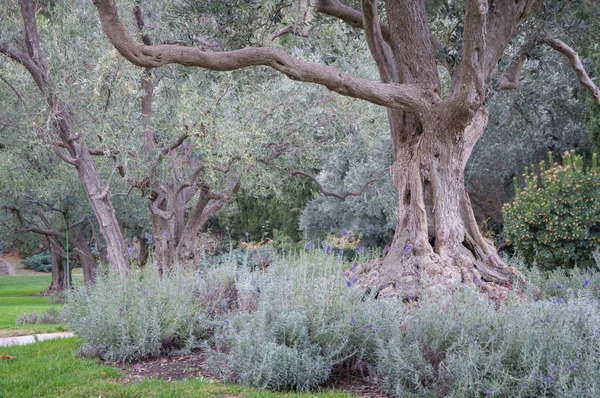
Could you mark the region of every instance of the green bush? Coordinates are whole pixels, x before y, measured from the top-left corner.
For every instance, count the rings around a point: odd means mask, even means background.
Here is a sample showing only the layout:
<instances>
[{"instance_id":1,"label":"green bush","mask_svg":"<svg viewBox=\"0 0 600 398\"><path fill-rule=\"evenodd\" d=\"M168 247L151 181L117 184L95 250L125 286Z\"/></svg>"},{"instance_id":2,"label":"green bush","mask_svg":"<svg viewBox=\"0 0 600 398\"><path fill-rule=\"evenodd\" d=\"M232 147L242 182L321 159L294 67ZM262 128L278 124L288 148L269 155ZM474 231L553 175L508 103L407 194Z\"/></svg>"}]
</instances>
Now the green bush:
<instances>
[{"instance_id":1,"label":"green bush","mask_svg":"<svg viewBox=\"0 0 600 398\"><path fill-rule=\"evenodd\" d=\"M516 197L513 203L504 206L503 213L505 221L504 231L505 237L513 242L517 250L529 264L536 264L543 269L550 270L560 267L572 268L576 266L585 268L595 265L592 254L596 248L600 246L600 175L596 160L596 154L593 155L591 167L583 167L583 158L570 151L563 156L562 165L554 164L550 156L551 167L546 169L543 161L540 166L540 174L539 178L532 172L525 171L525 186L522 191L516 188Z\"/></svg>"},{"instance_id":2,"label":"green bush","mask_svg":"<svg viewBox=\"0 0 600 398\"><path fill-rule=\"evenodd\" d=\"M51 272L52 268L50 252L46 251L39 254L34 255L21 261L21 263L25 265L26 268L33 270L37 272Z\"/></svg>"}]
</instances>

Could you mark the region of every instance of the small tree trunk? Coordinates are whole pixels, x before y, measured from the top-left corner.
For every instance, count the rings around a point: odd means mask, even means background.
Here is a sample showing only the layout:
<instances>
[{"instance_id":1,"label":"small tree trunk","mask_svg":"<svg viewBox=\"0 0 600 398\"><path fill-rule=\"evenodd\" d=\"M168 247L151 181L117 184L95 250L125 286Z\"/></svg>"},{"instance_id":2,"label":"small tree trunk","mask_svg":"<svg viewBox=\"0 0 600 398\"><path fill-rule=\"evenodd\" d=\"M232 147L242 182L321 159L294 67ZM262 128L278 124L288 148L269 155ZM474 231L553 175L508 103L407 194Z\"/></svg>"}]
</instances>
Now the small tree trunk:
<instances>
[{"instance_id":1,"label":"small tree trunk","mask_svg":"<svg viewBox=\"0 0 600 398\"><path fill-rule=\"evenodd\" d=\"M41 295L53 295L59 292L67 289L67 280L66 265L65 258L60 254L58 249L53 244L49 242L48 245L50 251L52 267L52 280L50 285Z\"/></svg>"},{"instance_id":2,"label":"small tree trunk","mask_svg":"<svg viewBox=\"0 0 600 398\"><path fill-rule=\"evenodd\" d=\"M96 277L97 266L87 241L81 229L78 228L71 230L71 233L73 248L82 267L85 285L89 286L93 285Z\"/></svg>"},{"instance_id":3,"label":"small tree trunk","mask_svg":"<svg viewBox=\"0 0 600 398\"><path fill-rule=\"evenodd\" d=\"M463 129L453 126L451 116L435 118L432 124L423 126L422 132L418 131L401 145L395 145L394 181L399 197L398 224L389 252L384 259L369 270L369 283L379 288L384 296L398 295L417 297L421 285L438 292L463 282L477 283L492 296L503 296L507 289L498 289L498 285L510 285L510 275L522 276L518 271L505 265L497 254L494 246L481 235L464 184L464 170L475 143L482 133L487 122L487 111L482 107L472 120L471 124Z\"/></svg>"},{"instance_id":4,"label":"small tree trunk","mask_svg":"<svg viewBox=\"0 0 600 398\"><path fill-rule=\"evenodd\" d=\"M147 263L149 257L150 249L150 245L146 237L147 236L140 236L139 239L139 263L141 267L144 267Z\"/></svg>"}]
</instances>

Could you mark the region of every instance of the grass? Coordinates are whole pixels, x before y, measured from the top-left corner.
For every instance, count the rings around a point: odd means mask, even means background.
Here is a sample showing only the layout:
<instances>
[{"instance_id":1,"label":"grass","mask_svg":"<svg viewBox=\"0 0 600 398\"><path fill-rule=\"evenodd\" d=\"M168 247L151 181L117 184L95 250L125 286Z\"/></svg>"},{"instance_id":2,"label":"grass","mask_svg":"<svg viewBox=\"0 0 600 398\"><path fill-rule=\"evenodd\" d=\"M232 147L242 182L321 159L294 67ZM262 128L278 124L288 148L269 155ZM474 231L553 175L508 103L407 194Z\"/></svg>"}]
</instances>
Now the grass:
<instances>
[{"instance_id":1,"label":"grass","mask_svg":"<svg viewBox=\"0 0 600 398\"><path fill-rule=\"evenodd\" d=\"M64 325L29 325L25 324L19 325L15 323L18 316L24 313L30 313L34 311L41 313L50 308L58 308L59 306L47 302L46 297L31 295L41 292L49 286L51 279L50 274L43 274L34 276L14 276L0 277L0 337L12 336L35 333L43 333L61 331L65 330Z\"/></svg>"},{"instance_id":2,"label":"grass","mask_svg":"<svg viewBox=\"0 0 600 398\"><path fill-rule=\"evenodd\" d=\"M337 392L326 392L318 394L306 394L278 393L252 389L240 386L193 379L179 381L147 380L135 382L125 382L121 373L117 368L101 365L92 359L80 357L77 352L81 343L79 339L71 338L47 341L25 346L0 348L0 354L17 357L11 360L0 360L0 397L106 397L246 397L250 398L269 397L299 397L344 398L351 397L351 395Z\"/></svg>"}]
</instances>

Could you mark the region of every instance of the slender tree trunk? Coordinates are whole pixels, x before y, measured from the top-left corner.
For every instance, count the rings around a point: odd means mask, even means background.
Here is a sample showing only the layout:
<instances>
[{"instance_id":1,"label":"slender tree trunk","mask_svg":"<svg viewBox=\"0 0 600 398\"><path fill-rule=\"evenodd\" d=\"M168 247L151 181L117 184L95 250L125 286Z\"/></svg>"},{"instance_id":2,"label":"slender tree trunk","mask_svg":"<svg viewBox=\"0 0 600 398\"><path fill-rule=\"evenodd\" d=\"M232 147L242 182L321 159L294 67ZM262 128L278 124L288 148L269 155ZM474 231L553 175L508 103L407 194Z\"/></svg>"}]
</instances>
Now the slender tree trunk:
<instances>
[{"instance_id":1,"label":"slender tree trunk","mask_svg":"<svg viewBox=\"0 0 600 398\"><path fill-rule=\"evenodd\" d=\"M140 236L139 239L139 263L141 267L144 267L147 263L149 257L150 251L150 245L146 237L147 236Z\"/></svg>"},{"instance_id":2,"label":"slender tree trunk","mask_svg":"<svg viewBox=\"0 0 600 398\"><path fill-rule=\"evenodd\" d=\"M0 51L23 65L29 72L52 111L52 118L55 122L54 126L62 145L68 151L69 157L59 150L55 151L61 159L75 166L81 183L99 223L101 233L105 240L109 257L108 259L114 272L124 272L128 269L124 257L125 249L122 234L115 213L108 187L104 186L86 145L77 131L64 103L59 97L43 55L36 22L36 2L29 0L20 0L20 7L24 25L25 41L28 53L13 50L6 46L0 46Z\"/></svg>"},{"instance_id":3,"label":"slender tree trunk","mask_svg":"<svg viewBox=\"0 0 600 398\"><path fill-rule=\"evenodd\" d=\"M97 270L97 266L87 241L81 229L78 228L71 230L71 235L73 248L82 267L85 285L90 286L94 284Z\"/></svg>"},{"instance_id":4,"label":"slender tree trunk","mask_svg":"<svg viewBox=\"0 0 600 398\"><path fill-rule=\"evenodd\" d=\"M50 285L41 295L53 295L59 292L67 289L67 274L65 258L61 254L57 248L56 248L52 242L48 242L48 246L50 253L51 257L52 269L52 280Z\"/></svg>"}]
</instances>

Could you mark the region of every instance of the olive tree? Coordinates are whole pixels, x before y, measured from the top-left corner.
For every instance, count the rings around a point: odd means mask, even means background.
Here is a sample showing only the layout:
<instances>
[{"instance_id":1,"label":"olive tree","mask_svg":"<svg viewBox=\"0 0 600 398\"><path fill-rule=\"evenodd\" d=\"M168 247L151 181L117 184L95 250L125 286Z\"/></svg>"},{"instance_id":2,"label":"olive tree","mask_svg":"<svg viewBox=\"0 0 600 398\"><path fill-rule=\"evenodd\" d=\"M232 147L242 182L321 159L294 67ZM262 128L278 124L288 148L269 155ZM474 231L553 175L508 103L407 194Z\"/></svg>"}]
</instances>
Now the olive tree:
<instances>
[{"instance_id":1,"label":"olive tree","mask_svg":"<svg viewBox=\"0 0 600 398\"><path fill-rule=\"evenodd\" d=\"M506 1L466 0L460 22L462 34L454 57L449 57L430 27L425 1L385 1L384 6L385 18L381 18L377 0L362 0L360 11L335 0L319 0L314 3L316 11L339 19L364 30L364 36L380 75L380 81L354 77L326 64L308 62L279 49L267 47L248 47L237 50L213 52L204 47L167 44L149 45L136 41L122 23L114 0L92 0L98 11L104 32L118 51L133 64L144 67L158 67L172 63L221 71L261 65L270 67L297 81L319 84L342 95L365 100L386 108L394 156L393 179L399 199L397 227L390 251L382 262L369 271L369 282L382 290L382 294L415 295L421 278L428 287L435 290L476 279L490 282L481 287L493 296L503 295L512 275L520 275L518 271L504 264L492 245L480 233L464 183L464 170L472 150L487 124L488 112L484 104L487 94L487 84L498 63L528 17L536 1L532 0ZM600 91L586 73L576 51L558 38L541 34L527 41L527 46L547 45L568 57L581 82L592 94L596 103L600 105ZM507 72L504 88L515 86L528 51L525 46ZM438 64L444 67L452 82L443 93ZM198 18L198 24L211 24L211 18Z\"/></svg>"}]
</instances>

